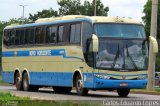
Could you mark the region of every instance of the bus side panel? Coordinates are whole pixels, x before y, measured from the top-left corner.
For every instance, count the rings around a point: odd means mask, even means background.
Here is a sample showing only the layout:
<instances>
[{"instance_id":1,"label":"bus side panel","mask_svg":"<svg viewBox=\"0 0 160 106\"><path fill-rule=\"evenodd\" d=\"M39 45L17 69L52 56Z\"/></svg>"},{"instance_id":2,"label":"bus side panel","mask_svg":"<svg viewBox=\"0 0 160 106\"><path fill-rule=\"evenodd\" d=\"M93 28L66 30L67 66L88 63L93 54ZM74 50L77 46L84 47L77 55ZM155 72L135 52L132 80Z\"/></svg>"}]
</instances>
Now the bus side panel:
<instances>
[{"instance_id":1,"label":"bus side panel","mask_svg":"<svg viewBox=\"0 0 160 106\"><path fill-rule=\"evenodd\" d=\"M61 86L68 87L72 87L72 75L74 75L70 72L30 72L30 84L33 85L37 85L52 86Z\"/></svg>"},{"instance_id":2,"label":"bus side panel","mask_svg":"<svg viewBox=\"0 0 160 106\"><path fill-rule=\"evenodd\" d=\"M2 80L7 83L14 83L14 73L10 71L3 71L2 76Z\"/></svg>"},{"instance_id":3,"label":"bus side panel","mask_svg":"<svg viewBox=\"0 0 160 106\"><path fill-rule=\"evenodd\" d=\"M93 88L94 86L94 78L93 73L90 72L86 73L87 72L83 73L84 87L87 88Z\"/></svg>"}]
</instances>

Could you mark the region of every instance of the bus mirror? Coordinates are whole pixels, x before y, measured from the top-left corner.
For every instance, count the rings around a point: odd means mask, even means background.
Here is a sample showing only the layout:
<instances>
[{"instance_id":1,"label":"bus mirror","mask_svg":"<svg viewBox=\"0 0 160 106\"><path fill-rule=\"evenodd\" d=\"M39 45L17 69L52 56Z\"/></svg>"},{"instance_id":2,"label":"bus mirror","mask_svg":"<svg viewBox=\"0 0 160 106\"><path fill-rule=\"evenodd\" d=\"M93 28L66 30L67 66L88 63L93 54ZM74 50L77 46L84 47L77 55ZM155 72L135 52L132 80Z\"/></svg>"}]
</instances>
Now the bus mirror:
<instances>
[{"instance_id":1,"label":"bus mirror","mask_svg":"<svg viewBox=\"0 0 160 106\"><path fill-rule=\"evenodd\" d=\"M97 36L94 34L92 36L92 52L98 52L99 45L99 41Z\"/></svg>"},{"instance_id":2,"label":"bus mirror","mask_svg":"<svg viewBox=\"0 0 160 106\"><path fill-rule=\"evenodd\" d=\"M152 43L152 46L153 50L152 48L153 52L154 53L158 53L158 45L157 41L153 36L149 36L150 43Z\"/></svg>"}]
</instances>

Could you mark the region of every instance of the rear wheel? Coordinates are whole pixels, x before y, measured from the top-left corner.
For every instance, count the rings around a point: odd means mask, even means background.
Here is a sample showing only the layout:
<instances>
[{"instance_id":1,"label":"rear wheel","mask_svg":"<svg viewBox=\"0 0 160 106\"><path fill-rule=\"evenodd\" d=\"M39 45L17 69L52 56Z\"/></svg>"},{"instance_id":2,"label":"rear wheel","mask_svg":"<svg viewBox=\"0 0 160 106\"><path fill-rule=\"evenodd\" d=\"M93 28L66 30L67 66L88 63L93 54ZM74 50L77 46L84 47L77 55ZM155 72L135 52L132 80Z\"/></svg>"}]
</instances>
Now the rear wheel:
<instances>
[{"instance_id":1,"label":"rear wheel","mask_svg":"<svg viewBox=\"0 0 160 106\"><path fill-rule=\"evenodd\" d=\"M23 90L23 88L21 78L19 73L16 73L15 77L15 81L16 89L19 90Z\"/></svg>"},{"instance_id":2,"label":"rear wheel","mask_svg":"<svg viewBox=\"0 0 160 106\"><path fill-rule=\"evenodd\" d=\"M29 91L30 90L29 81L28 74L26 73L24 73L22 83L23 81L23 87L24 91Z\"/></svg>"},{"instance_id":3,"label":"rear wheel","mask_svg":"<svg viewBox=\"0 0 160 106\"><path fill-rule=\"evenodd\" d=\"M29 84L29 78L27 73L24 73L22 83L23 83L23 87L24 91L38 91L39 87L38 86L30 85Z\"/></svg>"},{"instance_id":4,"label":"rear wheel","mask_svg":"<svg viewBox=\"0 0 160 106\"><path fill-rule=\"evenodd\" d=\"M117 89L117 92L120 97L127 97L130 91L131 90L127 88L123 88L121 89Z\"/></svg>"},{"instance_id":5,"label":"rear wheel","mask_svg":"<svg viewBox=\"0 0 160 106\"><path fill-rule=\"evenodd\" d=\"M76 90L78 95L83 96L88 94L88 89L84 88L83 87L83 82L80 74L78 74L76 78Z\"/></svg>"}]
</instances>

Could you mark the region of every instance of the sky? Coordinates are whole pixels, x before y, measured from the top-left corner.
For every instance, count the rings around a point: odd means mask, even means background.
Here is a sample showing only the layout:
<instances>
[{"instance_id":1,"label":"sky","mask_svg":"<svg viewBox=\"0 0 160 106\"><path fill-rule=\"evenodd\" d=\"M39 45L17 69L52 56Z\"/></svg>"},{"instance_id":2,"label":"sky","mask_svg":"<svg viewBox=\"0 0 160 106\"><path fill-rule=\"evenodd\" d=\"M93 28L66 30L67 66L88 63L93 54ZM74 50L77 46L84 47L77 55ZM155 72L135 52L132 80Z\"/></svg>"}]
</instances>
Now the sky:
<instances>
[{"instance_id":1,"label":"sky","mask_svg":"<svg viewBox=\"0 0 160 106\"><path fill-rule=\"evenodd\" d=\"M32 14L38 13L36 12L38 11L42 11L40 10L52 8L55 10L58 10L59 7L57 3L57 0L0 0L0 21L7 21L11 19L12 18L18 18L22 17L23 10L21 6L18 5L28 5L25 8L25 17L28 17L30 12ZM143 8L147 0L101 0L104 5L104 6L108 6L109 8L108 16L112 16L129 17L136 19L141 20L141 17L144 16L143 12ZM85 0L81 0L82 2ZM88 0L91 1L93 0Z\"/></svg>"}]
</instances>

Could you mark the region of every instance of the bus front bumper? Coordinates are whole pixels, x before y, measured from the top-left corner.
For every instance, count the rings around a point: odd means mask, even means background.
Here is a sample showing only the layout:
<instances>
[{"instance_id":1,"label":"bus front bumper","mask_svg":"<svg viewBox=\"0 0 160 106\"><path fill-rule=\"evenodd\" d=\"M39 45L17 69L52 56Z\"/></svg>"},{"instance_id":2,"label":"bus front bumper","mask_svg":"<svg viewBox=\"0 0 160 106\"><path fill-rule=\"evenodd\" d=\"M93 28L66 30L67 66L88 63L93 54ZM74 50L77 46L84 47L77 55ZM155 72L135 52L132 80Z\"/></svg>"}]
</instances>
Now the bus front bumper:
<instances>
[{"instance_id":1,"label":"bus front bumper","mask_svg":"<svg viewBox=\"0 0 160 106\"><path fill-rule=\"evenodd\" d=\"M95 78L94 81L94 88L97 89L113 88L126 88L139 89L146 88L147 84L148 79L147 81L147 79L139 80L119 80L105 79Z\"/></svg>"}]
</instances>

